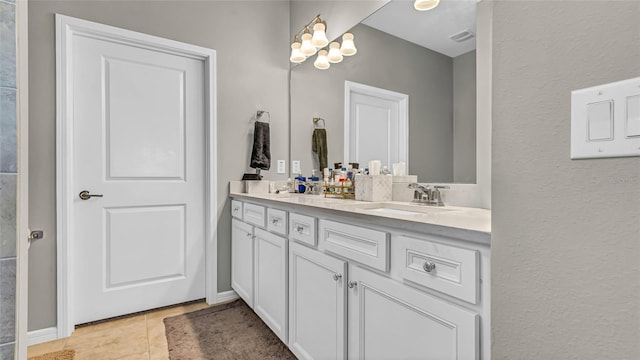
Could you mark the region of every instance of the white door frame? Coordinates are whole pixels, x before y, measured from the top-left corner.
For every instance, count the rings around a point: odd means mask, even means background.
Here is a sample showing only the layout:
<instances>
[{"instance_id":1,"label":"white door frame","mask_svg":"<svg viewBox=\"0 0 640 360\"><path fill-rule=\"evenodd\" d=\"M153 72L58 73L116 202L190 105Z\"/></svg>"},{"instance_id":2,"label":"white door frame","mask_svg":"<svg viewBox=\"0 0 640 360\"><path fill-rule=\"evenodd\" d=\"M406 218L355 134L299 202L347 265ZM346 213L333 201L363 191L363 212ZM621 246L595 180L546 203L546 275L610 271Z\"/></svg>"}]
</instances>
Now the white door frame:
<instances>
[{"instance_id":1,"label":"white door frame","mask_svg":"<svg viewBox=\"0 0 640 360\"><path fill-rule=\"evenodd\" d=\"M399 150L403 153L399 156L405 159L406 168L408 169L408 141L409 143L408 135L409 111L408 106L409 96L405 94L371 86L349 81L345 81L344 123L344 164L348 164L351 158L349 153L350 143L350 125L352 120L350 115L351 99L351 95L355 93L364 95L377 97L391 101L398 102L399 107L398 130L398 137L404 139L404 147Z\"/></svg>"},{"instance_id":2,"label":"white door frame","mask_svg":"<svg viewBox=\"0 0 640 360\"><path fill-rule=\"evenodd\" d=\"M17 209L16 218L17 240L16 317L16 336L15 359L26 359L28 339L27 332L28 322L28 252L29 242L28 201L29 170L28 172L29 120L28 115L29 111L28 90L28 1L15 1L15 8L16 13L17 53L16 66L17 98L17 166L18 170L17 179Z\"/></svg>"},{"instance_id":3,"label":"white door frame","mask_svg":"<svg viewBox=\"0 0 640 360\"><path fill-rule=\"evenodd\" d=\"M73 182L73 80L71 76L73 67L72 58L75 36L87 37L200 60L204 61L205 67L205 163L207 168L205 172L205 217L206 301L210 304L217 302L217 171L216 146L217 142L216 107L216 54L215 50L148 35L62 15L56 13L56 102L57 106L56 119L56 133L57 147L56 151L57 245L57 326L58 338L70 336L74 329L73 303L74 285L72 250L74 242L72 227L74 222L73 201L75 196Z\"/></svg>"}]
</instances>

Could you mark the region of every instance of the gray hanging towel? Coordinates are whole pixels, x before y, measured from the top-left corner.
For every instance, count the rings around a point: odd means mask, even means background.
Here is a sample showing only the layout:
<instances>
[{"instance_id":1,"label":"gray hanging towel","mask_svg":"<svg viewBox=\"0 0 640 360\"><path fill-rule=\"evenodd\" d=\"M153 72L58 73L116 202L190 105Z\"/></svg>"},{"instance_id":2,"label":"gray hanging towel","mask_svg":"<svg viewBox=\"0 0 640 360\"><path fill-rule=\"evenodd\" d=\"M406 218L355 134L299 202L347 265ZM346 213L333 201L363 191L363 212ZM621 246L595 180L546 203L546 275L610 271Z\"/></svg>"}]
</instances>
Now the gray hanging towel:
<instances>
[{"instance_id":1,"label":"gray hanging towel","mask_svg":"<svg viewBox=\"0 0 640 360\"><path fill-rule=\"evenodd\" d=\"M256 169L269 170L271 161L270 148L270 134L269 123L257 121L256 120L255 125L253 146L250 167Z\"/></svg>"},{"instance_id":2,"label":"gray hanging towel","mask_svg":"<svg viewBox=\"0 0 640 360\"><path fill-rule=\"evenodd\" d=\"M328 165L327 162L327 146L326 129L322 128L317 128L313 130L312 139L312 150L318 158L321 173Z\"/></svg>"}]
</instances>

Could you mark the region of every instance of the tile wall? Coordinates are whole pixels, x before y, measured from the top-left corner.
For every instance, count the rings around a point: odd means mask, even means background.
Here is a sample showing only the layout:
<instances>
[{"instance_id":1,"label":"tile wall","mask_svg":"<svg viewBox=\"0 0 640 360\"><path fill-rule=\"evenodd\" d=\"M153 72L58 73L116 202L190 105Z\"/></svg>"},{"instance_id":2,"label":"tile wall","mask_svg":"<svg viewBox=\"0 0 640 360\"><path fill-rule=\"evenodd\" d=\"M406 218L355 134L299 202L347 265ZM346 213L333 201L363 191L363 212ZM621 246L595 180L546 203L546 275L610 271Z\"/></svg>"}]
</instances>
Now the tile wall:
<instances>
[{"instance_id":1,"label":"tile wall","mask_svg":"<svg viewBox=\"0 0 640 360\"><path fill-rule=\"evenodd\" d=\"M16 190L17 172L16 149L16 50L15 21L15 5L13 0L0 0L0 360L14 359L15 335L16 265Z\"/></svg>"}]
</instances>

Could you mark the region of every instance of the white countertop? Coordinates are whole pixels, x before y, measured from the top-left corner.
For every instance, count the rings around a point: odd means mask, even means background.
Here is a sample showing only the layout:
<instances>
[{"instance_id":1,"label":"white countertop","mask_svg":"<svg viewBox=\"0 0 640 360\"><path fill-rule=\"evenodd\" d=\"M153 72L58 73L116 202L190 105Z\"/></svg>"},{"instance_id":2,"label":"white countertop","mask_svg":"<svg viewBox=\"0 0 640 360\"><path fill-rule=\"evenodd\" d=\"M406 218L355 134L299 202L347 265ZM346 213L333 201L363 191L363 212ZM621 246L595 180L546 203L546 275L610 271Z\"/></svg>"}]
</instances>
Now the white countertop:
<instances>
[{"instance_id":1,"label":"white countertop","mask_svg":"<svg viewBox=\"0 0 640 360\"><path fill-rule=\"evenodd\" d=\"M481 233L491 235L491 211L486 209L451 206L437 207L407 202L367 202L331 197L326 198L322 195L292 194L288 193L280 194L271 193L259 194L250 194L231 191L230 196L236 198L266 200L284 204L302 205L308 207L341 211L381 218L407 221Z\"/></svg>"}]
</instances>

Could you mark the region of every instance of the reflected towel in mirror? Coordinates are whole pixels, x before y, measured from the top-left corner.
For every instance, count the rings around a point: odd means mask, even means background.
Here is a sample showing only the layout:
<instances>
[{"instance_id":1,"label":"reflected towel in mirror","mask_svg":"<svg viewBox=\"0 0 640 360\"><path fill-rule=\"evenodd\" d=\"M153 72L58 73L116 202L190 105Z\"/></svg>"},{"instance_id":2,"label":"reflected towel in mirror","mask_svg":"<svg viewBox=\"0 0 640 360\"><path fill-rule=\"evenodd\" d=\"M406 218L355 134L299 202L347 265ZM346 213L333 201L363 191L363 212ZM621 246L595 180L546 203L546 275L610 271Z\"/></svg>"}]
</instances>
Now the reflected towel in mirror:
<instances>
[{"instance_id":1,"label":"reflected towel in mirror","mask_svg":"<svg viewBox=\"0 0 640 360\"><path fill-rule=\"evenodd\" d=\"M312 151L316 157L317 157L321 172L328 166L327 161L327 146L326 129L322 128L317 128L313 130L312 139Z\"/></svg>"}]
</instances>

